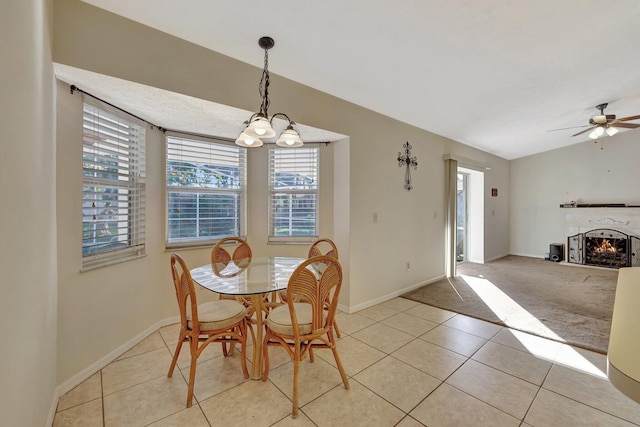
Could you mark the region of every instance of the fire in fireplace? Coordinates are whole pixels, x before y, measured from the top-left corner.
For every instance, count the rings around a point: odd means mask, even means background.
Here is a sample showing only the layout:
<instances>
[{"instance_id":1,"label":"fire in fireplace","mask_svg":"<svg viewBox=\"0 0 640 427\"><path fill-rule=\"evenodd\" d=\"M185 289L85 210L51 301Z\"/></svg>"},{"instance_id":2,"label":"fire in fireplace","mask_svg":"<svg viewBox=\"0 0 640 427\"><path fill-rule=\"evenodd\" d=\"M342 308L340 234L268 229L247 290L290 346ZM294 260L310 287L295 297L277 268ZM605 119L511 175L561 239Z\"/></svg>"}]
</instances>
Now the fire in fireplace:
<instances>
[{"instance_id":1,"label":"fire in fireplace","mask_svg":"<svg viewBox=\"0 0 640 427\"><path fill-rule=\"evenodd\" d=\"M597 229L582 233L577 234L568 238L568 257L567 261L571 263L612 268L618 268L630 266L640 266L640 240L638 237L629 235L616 230L604 229Z\"/></svg>"}]
</instances>

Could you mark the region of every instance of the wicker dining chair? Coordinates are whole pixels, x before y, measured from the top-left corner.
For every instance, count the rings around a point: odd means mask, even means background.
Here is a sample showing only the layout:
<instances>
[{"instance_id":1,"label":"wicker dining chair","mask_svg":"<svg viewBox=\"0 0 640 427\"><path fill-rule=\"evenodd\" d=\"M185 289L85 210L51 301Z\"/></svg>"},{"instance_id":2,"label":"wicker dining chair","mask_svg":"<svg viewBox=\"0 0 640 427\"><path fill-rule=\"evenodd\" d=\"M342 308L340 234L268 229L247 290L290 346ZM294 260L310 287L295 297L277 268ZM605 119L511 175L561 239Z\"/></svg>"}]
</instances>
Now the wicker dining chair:
<instances>
[{"instance_id":1,"label":"wicker dining chair","mask_svg":"<svg viewBox=\"0 0 640 427\"><path fill-rule=\"evenodd\" d=\"M218 272L222 270L233 260L234 264L241 268L247 267L251 263L252 257L252 251L249 245L244 239L237 237L227 237L218 241L212 250L211 255L212 268L214 272ZM238 296L224 295L220 294L219 299L233 299L237 300L245 305L245 307L250 307L250 302L249 298L242 296ZM227 246L228 249L224 248L223 245Z\"/></svg>"},{"instance_id":2,"label":"wicker dining chair","mask_svg":"<svg viewBox=\"0 0 640 427\"><path fill-rule=\"evenodd\" d=\"M212 265L217 267L220 270L227 266L232 259L236 265L241 268L248 266L252 259L252 251L248 243L244 239L237 237L226 237L218 241L212 250L211 257ZM223 247L223 245L228 247L232 252Z\"/></svg>"},{"instance_id":3,"label":"wicker dining chair","mask_svg":"<svg viewBox=\"0 0 640 427\"><path fill-rule=\"evenodd\" d=\"M337 247L334 242L330 239L326 238L321 238L312 243L309 249L308 254L308 258L321 255L326 255L338 259L338 251Z\"/></svg>"},{"instance_id":4,"label":"wicker dining chair","mask_svg":"<svg viewBox=\"0 0 640 427\"><path fill-rule=\"evenodd\" d=\"M307 353L313 363L313 348L326 348L331 349L343 382L345 389L349 389L349 383L338 354L334 332L334 323L338 298L342 283L342 267L336 258L328 256L317 256L308 259L298 266L289 279L287 291L287 303L273 309L267 317L263 347L264 369L262 380L267 381L269 372L269 346L283 346L292 360L294 369L292 416L296 419L298 412L298 380L300 365ZM302 302L296 302L296 296L303 296Z\"/></svg>"},{"instance_id":5,"label":"wicker dining chair","mask_svg":"<svg viewBox=\"0 0 640 427\"><path fill-rule=\"evenodd\" d=\"M338 249L334 242L330 239L326 238L321 238L312 243L309 249L308 254L308 258L321 255L326 255L338 259ZM334 326L337 337L341 339L341 333L337 323L334 319Z\"/></svg>"},{"instance_id":6,"label":"wicker dining chair","mask_svg":"<svg viewBox=\"0 0 640 427\"><path fill-rule=\"evenodd\" d=\"M187 407L192 405L197 359L204 349L212 342L220 342L225 349L227 344L239 343L241 347L241 364L244 377L249 378L246 362L246 342L248 325L247 310L242 303L232 300L218 300L198 305L193 280L184 260L177 254L172 254L171 259L171 270L180 313L180 335L167 376L172 377L183 343L188 343L191 357L189 378L188 382Z\"/></svg>"}]
</instances>

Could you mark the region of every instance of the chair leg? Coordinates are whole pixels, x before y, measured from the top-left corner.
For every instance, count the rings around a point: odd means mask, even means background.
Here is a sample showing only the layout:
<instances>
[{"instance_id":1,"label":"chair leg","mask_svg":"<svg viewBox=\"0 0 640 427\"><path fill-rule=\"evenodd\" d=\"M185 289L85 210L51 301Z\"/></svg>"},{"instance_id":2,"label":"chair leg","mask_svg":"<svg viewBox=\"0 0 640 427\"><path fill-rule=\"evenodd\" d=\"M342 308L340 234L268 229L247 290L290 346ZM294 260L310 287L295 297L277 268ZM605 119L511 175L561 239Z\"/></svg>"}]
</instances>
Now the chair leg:
<instances>
[{"instance_id":1,"label":"chair leg","mask_svg":"<svg viewBox=\"0 0 640 427\"><path fill-rule=\"evenodd\" d=\"M294 363L293 393L292 414L292 418L297 418L298 412L298 377L300 364L300 360L294 360L293 365Z\"/></svg>"},{"instance_id":2,"label":"chair leg","mask_svg":"<svg viewBox=\"0 0 640 427\"><path fill-rule=\"evenodd\" d=\"M246 358L246 354L247 332L247 323L246 319L241 322L240 327L240 335L242 336L243 340L241 344L241 363L243 374L245 378L249 378L249 375L247 367Z\"/></svg>"},{"instance_id":3,"label":"chair leg","mask_svg":"<svg viewBox=\"0 0 640 427\"><path fill-rule=\"evenodd\" d=\"M170 367L168 372L167 377L172 377L173 372L177 362L182 345L184 343L184 339L185 337L181 334L175 350Z\"/></svg>"},{"instance_id":4,"label":"chair leg","mask_svg":"<svg viewBox=\"0 0 640 427\"><path fill-rule=\"evenodd\" d=\"M347 377L343 367L335 345L335 343L332 347L332 351L343 382L345 389L349 390L349 385Z\"/></svg>"},{"instance_id":5,"label":"chair leg","mask_svg":"<svg viewBox=\"0 0 640 427\"><path fill-rule=\"evenodd\" d=\"M333 324L336 334L337 337L340 338L341 338L341 334L337 323L334 318L334 322Z\"/></svg>"},{"instance_id":6,"label":"chair leg","mask_svg":"<svg viewBox=\"0 0 640 427\"><path fill-rule=\"evenodd\" d=\"M269 347L267 343L269 339L269 333L267 330L267 332L264 339L262 348L263 354L263 369L262 380L263 382L267 380L269 372Z\"/></svg>"},{"instance_id":7,"label":"chair leg","mask_svg":"<svg viewBox=\"0 0 640 427\"><path fill-rule=\"evenodd\" d=\"M187 408L191 407L193 398L197 359L198 356L197 351L197 338L192 338L190 350L191 350L191 359L189 379L188 386L187 403L186 404Z\"/></svg>"}]
</instances>

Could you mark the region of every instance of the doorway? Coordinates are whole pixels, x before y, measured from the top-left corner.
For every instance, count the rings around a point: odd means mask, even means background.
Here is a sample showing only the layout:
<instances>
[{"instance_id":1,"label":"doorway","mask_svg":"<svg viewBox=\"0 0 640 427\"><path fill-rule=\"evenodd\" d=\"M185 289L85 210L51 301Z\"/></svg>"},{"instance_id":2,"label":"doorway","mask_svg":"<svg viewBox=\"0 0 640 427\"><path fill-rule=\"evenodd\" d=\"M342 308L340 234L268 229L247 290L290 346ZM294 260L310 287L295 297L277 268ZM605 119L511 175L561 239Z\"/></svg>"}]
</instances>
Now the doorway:
<instances>
[{"instance_id":1,"label":"doorway","mask_svg":"<svg viewBox=\"0 0 640 427\"><path fill-rule=\"evenodd\" d=\"M456 263L468 261L478 263L484 263L484 173L478 170L461 167L457 167L457 194L456 203L457 225L456 230L457 234L456 239Z\"/></svg>"},{"instance_id":2,"label":"doorway","mask_svg":"<svg viewBox=\"0 0 640 427\"><path fill-rule=\"evenodd\" d=\"M468 191L469 173L461 171L459 167L457 174L456 219L456 262L460 263L467 260L467 244L468 240L467 231L467 214L468 210L467 205L467 197Z\"/></svg>"}]
</instances>

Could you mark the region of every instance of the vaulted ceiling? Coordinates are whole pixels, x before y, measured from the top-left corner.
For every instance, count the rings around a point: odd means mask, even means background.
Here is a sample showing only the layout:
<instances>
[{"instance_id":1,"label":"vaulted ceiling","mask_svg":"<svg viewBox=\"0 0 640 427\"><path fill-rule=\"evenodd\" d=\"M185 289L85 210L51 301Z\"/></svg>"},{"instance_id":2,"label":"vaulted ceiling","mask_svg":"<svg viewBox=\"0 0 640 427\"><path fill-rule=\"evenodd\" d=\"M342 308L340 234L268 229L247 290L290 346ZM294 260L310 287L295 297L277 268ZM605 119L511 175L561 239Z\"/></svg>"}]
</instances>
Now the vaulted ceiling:
<instances>
[{"instance_id":1,"label":"vaulted ceiling","mask_svg":"<svg viewBox=\"0 0 640 427\"><path fill-rule=\"evenodd\" d=\"M88 3L261 68L263 64L263 53L256 43L264 35L274 37L276 45L269 53L269 71L407 123L508 159L512 159L588 140L587 133L571 138L580 128L547 132L552 129L585 126L591 116L597 114L596 105L609 102L607 113L622 117L640 114L640 3L636 0L522 0L446 0L330 0L311 2L295 0L264 1L180 0L83 0Z\"/></svg>"}]
</instances>

